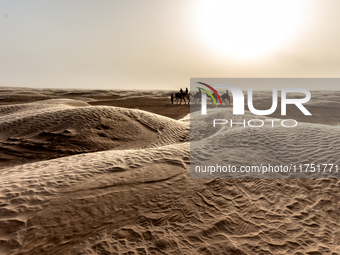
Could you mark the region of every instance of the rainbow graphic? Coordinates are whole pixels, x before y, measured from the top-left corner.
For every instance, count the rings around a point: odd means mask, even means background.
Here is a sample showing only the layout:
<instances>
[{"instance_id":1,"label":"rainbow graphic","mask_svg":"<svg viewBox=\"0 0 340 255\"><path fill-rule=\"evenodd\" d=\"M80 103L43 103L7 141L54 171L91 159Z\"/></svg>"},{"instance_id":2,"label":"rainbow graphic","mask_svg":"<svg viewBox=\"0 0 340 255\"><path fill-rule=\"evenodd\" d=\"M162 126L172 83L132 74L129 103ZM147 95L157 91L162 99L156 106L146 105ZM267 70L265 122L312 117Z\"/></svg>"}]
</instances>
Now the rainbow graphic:
<instances>
[{"instance_id":1,"label":"rainbow graphic","mask_svg":"<svg viewBox=\"0 0 340 255\"><path fill-rule=\"evenodd\" d=\"M197 83L207 87L208 88L216 95L222 107L222 101L217 91L211 86L207 84L201 82L197 82ZM199 87L196 87L199 89L207 93L213 100L215 104L216 105L217 105L216 101L213 95L207 90L203 88Z\"/></svg>"}]
</instances>

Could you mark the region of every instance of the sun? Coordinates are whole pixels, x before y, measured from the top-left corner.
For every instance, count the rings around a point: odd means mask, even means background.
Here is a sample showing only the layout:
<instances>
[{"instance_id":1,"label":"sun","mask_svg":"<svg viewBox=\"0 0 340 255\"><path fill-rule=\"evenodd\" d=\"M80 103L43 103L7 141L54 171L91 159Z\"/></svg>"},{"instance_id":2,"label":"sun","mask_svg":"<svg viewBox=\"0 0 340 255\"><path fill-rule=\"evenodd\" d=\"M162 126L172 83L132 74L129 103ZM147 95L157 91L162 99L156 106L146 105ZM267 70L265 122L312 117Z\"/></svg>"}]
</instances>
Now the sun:
<instances>
[{"instance_id":1,"label":"sun","mask_svg":"<svg viewBox=\"0 0 340 255\"><path fill-rule=\"evenodd\" d=\"M303 26L305 18L306 6L306 0L219 0L209 1L201 0L196 3L194 17L194 29L198 40L200 41L209 49L220 55L234 59L250 59L262 57L284 47L295 39L299 34L303 32Z\"/></svg>"}]
</instances>

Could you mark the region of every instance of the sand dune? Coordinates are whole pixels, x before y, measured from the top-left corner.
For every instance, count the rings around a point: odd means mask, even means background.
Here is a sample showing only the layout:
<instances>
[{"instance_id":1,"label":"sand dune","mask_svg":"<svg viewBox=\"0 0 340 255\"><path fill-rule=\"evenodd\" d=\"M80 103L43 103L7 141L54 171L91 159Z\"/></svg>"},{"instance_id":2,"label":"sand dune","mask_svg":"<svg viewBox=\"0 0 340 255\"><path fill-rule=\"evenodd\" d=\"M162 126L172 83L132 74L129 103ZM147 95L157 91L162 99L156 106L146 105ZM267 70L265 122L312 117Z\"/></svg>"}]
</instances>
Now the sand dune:
<instances>
[{"instance_id":1,"label":"sand dune","mask_svg":"<svg viewBox=\"0 0 340 255\"><path fill-rule=\"evenodd\" d=\"M84 154L10 168L3 169L1 176L1 194L2 230L6 235L6 242L9 248L15 248L22 246L20 250L22 254L46 254L59 251L62 255L73 245L91 235L106 228L122 227L128 222L137 222L141 216L148 213L152 214L152 208L159 210L157 202L151 202L152 198L161 201L164 196L168 197L170 204L184 193L187 188L184 182L187 171L186 165L189 161L188 154L188 146L171 145L160 148L132 151L110 151ZM178 185L171 186L173 182L181 184L182 188L177 191Z\"/></svg>"},{"instance_id":2,"label":"sand dune","mask_svg":"<svg viewBox=\"0 0 340 255\"><path fill-rule=\"evenodd\" d=\"M146 147L154 147L186 141L188 136L189 129L188 125L181 124L174 120L164 117L137 110L103 106L90 106L84 102L67 99L52 99L26 104L20 104L4 106L0 106L0 156L4 165L48 159L75 154L114 149L136 149Z\"/></svg>"},{"instance_id":3,"label":"sand dune","mask_svg":"<svg viewBox=\"0 0 340 255\"><path fill-rule=\"evenodd\" d=\"M6 235L2 247L9 249L21 248L16 254L122 254L127 252L158 254L207 254L300 254L325 254L338 251L339 207L338 207L340 183L337 179L240 179L189 179L189 143L156 148L133 151L110 151L91 153L62 158L3 169L1 176L2 188L2 233Z\"/></svg>"},{"instance_id":4,"label":"sand dune","mask_svg":"<svg viewBox=\"0 0 340 255\"><path fill-rule=\"evenodd\" d=\"M307 164L329 164L340 165L340 128L337 126L332 126L299 122L296 127L284 127L280 124L281 120L269 118L261 116L255 116L248 112L243 116L232 116L232 109L215 109L209 111L207 115L202 117L199 112L192 113L191 120L193 127L190 132L191 140L191 160L198 165L210 165L205 162L213 162L220 165L233 165L239 167L243 165L284 165L288 166L293 165L297 166ZM265 123L262 128L250 127L246 124L246 128L241 124L235 124L231 127L230 123L222 125L217 125L213 129L212 124L214 119L224 119L228 120L232 119L234 123L242 123L245 119L245 123L254 118L261 120ZM306 174L304 170L301 174L298 170L296 173L274 173L272 177L279 178L287 177L300 178L304 178L321 177L317 171ZM221 175L214 174L214 177L234 177L244 178L249 177L264 178L262 173L248 173L231 174L221 173ZM339 174L333 170L322 174L323 178L338 178ZM285 120L284 125L292 126L296 124L292 121ZM250 124L254 126L262 124L254 121ZM267 178L272 175L266 174ZM203 177L199 173L198 177Z\"/></svg>"},{"instance_id":5,"label":"sand dune","mask_svg":"<svg viewBox=\"0 0 340 255\"><path fill-rule=\"evenodd\" d=\"M3 164L0 173L0 254L189 254L329 254L333 255L340 254L340 179L290 179L250 178L198 179L190 177L190 147L194 146L199 152L202 162L207 158L223 159L225 163L242 164L307 162L313 160L323 160L340 164L339 128L321 124L301 123L294 129L284 129L280 127L259 129L219 127L208 131L204 128L214 116L230 119L231 109L210 110L204 122L199 112L176 120L140 110L106 106L91 106L84 101L57 98L30 103L0 106L0 132L1 154ZM202 129L192 129L190 135L193 142L189 142L189 125L196 122L202 124ZM180 112L182 106L170 106ZM248 119L252 116L248 112L244 118ZM59 91L52 94L69 93ZM133 93L126 94L133 97Z\"/></svg>"}]
</instances>

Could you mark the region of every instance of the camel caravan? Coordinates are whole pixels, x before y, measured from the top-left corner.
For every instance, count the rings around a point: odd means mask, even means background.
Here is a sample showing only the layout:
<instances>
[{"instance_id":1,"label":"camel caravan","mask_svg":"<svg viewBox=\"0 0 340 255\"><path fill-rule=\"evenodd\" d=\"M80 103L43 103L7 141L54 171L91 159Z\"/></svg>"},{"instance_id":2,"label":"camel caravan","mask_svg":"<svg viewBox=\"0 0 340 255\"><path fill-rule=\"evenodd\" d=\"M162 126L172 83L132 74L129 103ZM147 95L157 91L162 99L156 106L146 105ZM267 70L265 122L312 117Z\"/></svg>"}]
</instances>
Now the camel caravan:
<instances>
[{"instance_id":1,"label":"camel caravan","mask_svg":"<svg viewBox=\"0 0 340 255\"><path fill-rule=\"evenodd\" d=\"M185 91L182 90L182 88L179 90L181 91L174 94L171 94L171 100L173 105L174 101L175 101L177 105L180 100L180 104L182 104L182 101L183 99L186 105L186 100L188 100L188 105L190 102L190 92L189 94L188 89L187 87Z\"/></svg>"},{"instance_id":2,"label":"camel caravan","mask_svg":"<svg viewBox=\"0 0 340 255\"><path fill-rule=\"evenodd\" d=\"M190 104L190 98L192 98L192 100L195 104L201 102L201 90L200 90L193 95L191 95L188 91L188 87L184 92L181 87L180 91L174 94L171 94L171 101L173 105L175 101L176 104L182 104L182 100L186 104L188 100L188 104ZM223 103L227 106L229 106L231 102L231 100L228 89L221 97L220 97ZM212 94L216 102L218 99L218 98L216 94L214 93ZM213 99L211 97L211 103L213 103Z\"/></svg>"}]
</instances>

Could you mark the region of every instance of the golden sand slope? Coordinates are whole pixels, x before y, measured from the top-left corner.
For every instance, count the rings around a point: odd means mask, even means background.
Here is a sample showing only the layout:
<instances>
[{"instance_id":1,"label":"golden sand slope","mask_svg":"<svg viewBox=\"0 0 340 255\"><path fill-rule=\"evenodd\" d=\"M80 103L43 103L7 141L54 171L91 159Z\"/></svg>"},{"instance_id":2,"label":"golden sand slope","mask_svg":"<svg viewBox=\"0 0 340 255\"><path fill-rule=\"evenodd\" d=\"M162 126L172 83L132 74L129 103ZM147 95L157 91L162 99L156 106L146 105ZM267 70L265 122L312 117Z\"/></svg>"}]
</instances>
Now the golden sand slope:
<instances>
[{"instance_id":1,"label":"golden sand slope","mask_svg":"<svg viewBox=\"0 0 340 255\"><path fill-rule=\"evenodd\" d=\"M141 111L110 107L91 107L72 101L50 101L46 107L34 104L25 108L7 110L7 118L1 122L1 132L3 141L17 135L19 139L37 140L43 132L50 134L62 134L65 130L86 142L81 147L89 143L104 145L111 142L101 139L100 132L112 136L123 136L121 143L111 143L121 149L87 153L5 168L0 171L0 253L5 254L209 254L338 254L340 242L340 183L338 179L191 179L189 175L190 146L188 142L188 121L177 121ZM330 127L305 124L303 132L295 133L294 129L288 129L282 137L276 132L244 132L240 129L220 128L218 132L193 134L196 141L202 139L208 141L224 139L225 151L231 151L227 159L247 163L255 159L254 152L262 150L261 156L267 156L270 147L266 141L287 146L294 141L294 149L282 147L276 157L303 157L310 155L323 157L332 156L328 160L340 161L336 150L331 147L311 151L310 146L319 144L321 137L325 140L339 145L338 131ZM216 145L203 141L206 156L214 157L212 149ZM96 129L104 123L108 129ZM233 151L236 145L242 145L242 149ZM66 144L60 144L62 150Z\"/></svg>"}]
</instances>

